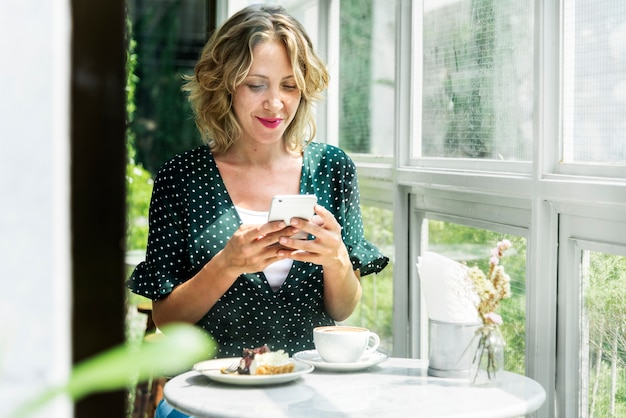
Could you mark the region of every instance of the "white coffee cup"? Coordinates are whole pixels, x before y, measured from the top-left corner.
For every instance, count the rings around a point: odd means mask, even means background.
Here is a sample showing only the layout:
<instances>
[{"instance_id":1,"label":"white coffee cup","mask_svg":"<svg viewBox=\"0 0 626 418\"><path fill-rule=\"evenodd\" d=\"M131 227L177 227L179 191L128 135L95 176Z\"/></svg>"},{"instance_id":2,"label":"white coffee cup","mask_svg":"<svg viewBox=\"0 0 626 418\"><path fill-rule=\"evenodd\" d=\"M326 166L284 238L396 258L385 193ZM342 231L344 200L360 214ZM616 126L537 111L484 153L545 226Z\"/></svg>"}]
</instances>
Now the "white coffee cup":
<instances>
[{"instance_id":1,"label":"white coffee cup","mask_svg":"<svg viewBox=\"0 0 626 418\"><path fill-rule=\"evenodd\" d=\"M358 361L363 355L374 352L380 346L380 339L378 335L366 328L350 326L324 326L314 328L313 333L314 341L317 352L324 361L331 363L352 363Z\"/></svg>"}]
</instances>

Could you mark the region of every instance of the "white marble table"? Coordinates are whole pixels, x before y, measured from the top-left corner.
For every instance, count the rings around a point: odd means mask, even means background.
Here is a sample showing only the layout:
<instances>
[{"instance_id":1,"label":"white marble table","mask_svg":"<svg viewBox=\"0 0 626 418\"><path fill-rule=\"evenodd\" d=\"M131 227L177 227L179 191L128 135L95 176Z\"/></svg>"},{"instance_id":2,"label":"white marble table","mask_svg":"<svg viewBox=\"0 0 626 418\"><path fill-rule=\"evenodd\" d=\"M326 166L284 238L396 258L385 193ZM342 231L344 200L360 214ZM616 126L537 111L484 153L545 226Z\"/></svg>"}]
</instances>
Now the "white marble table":
<instances>
[{"instance_id":1,"label":"white marble table","mask_svg":"<svg viewBox=\"0 0 626 418\"><path fill-rule=\"evenodd\" d=\"M467 380L432 377L427 375L427 360L391 358L386 361L363 371L347 373L313 371L292 382L273 386L233 386L214 382L194 371L184 373L170 380L164 387L164 396L171 405L182 412L198 417L274 418L373 417L463 417L490 418L513 417L528 414L538 409L544 403L546 395L544 389L532 379L513 373L503 372L497 387L471 387Z\"/></svg>"}]
</instances>

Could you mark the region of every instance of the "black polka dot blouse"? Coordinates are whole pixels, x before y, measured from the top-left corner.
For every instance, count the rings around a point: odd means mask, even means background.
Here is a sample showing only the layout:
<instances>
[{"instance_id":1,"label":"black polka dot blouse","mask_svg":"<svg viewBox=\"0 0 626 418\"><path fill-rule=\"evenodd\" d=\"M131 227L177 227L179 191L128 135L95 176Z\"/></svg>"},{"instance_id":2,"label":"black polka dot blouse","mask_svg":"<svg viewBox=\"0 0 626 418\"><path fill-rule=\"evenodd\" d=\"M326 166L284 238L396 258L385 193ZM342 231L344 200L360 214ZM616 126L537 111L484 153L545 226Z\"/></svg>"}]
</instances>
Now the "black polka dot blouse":
<instances>
[{"instance_id":1,"label":"black polka dot blouse","mask_svg":"<svg viewBox=\"0 0 626 418\"><path fill-rule=\"evenodd\" d=\"M225 187L212 154L207 146L201 146L177 156L165 163L155 178L149 216L149 233L146 260L138 265L128 281L128 287L135 293L156 300L166 297L176 286L191 278L216 254L221 250L240 225L241 221ZM323 283L322 266L295 261L283 285L274 293L262 272L243 274L197 324L213 336L219 346L218 357L236 357L241 355L242 349L267 345L273 350L283 349L291 355L296 352L313 348L312 329L316 326L333 324L333 320L325 311L323 301ZM356 169L351 159L340 148L320 143L311 143L304 150L300 194L316 194L319 203L332 212L342 228L342 236L351 258L354 269L360 269L361 276L379 272L387 265L388 259L373 245L364 238Z\"/></svg>"}]
</instances>

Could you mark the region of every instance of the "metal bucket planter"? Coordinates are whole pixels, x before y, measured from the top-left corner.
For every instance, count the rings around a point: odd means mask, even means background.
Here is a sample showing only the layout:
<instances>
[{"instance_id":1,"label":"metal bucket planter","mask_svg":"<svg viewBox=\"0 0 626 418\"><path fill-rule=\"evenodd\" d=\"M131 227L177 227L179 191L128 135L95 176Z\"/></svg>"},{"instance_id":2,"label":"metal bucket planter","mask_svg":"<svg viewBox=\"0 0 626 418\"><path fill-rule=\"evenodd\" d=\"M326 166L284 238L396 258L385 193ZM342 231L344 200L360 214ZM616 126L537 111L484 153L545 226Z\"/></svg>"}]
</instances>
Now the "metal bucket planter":
<instances>
[{"instance_id":1,"label":"metal bucket planter","mask_svg":"<svg viewBox=\"0 0 626 418\"><path fill-rule=\"evenodd\" d=\"M470 368L472 357L476 351L478 340L474 338L475 332L483 324L479 323L471 323L467 324L459 323L448 323L430 319L429 322L429 360L428 375L437 377L458 378L469 378ZM472 347L468 346L472 343Z\"/></svg>"}]
</instances>

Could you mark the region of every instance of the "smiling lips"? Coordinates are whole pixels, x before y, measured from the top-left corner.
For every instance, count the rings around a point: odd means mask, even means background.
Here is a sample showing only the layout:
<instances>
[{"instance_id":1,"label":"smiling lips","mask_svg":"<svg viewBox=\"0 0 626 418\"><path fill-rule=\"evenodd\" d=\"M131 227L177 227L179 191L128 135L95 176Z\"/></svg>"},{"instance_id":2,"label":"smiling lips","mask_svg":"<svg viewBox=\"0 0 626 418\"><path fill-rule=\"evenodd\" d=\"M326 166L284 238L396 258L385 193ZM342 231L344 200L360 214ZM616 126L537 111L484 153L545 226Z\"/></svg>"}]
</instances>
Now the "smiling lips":
<instances>
[{"instance_id":1,"label":"smiling lips","mask_svg":"<svg viewBox=\"0 0 626 418\"><path fill-rule=\"evenodd\" d=\"M269 128L275 128L279 126L283 119L279 118L263 118L257 117L260 123Z\"/></svg>"}]
</instances>

